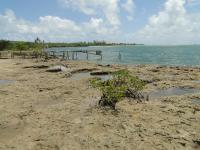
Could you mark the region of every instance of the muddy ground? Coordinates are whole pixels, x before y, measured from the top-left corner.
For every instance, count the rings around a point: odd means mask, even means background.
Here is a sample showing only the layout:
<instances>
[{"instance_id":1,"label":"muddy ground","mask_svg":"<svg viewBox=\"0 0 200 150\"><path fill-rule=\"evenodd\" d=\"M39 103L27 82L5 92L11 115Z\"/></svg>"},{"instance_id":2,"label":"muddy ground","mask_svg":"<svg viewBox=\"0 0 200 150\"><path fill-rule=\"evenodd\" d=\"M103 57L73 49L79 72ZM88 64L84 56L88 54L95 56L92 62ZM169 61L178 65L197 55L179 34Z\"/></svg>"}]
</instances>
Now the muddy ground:
<instances>
[{"instance_id":1,"label":"muddy ground","mask_svg":"<svg viewBox=\"0 0 200 150\"><path fill-rule=\"evenodd\" d=\"M0 82L0 150L86 150L104 150L108 149L123 150L188 150L200 150L200 92L176 96L152 98L149 102L137 103L127 99L117 104L117 111L100 109L95 104L100 98L101 94L98 90L91 87L89 83L89 77L79 78L72 78L74 73L82 71L113 71L124 68L148 82L144 92L148 92L175 87L183 87L200 89L200 68L196 67L175 67L152 65L126 65L122 66L118 65L99 65L94 63L52 60L45 62L41 60L5 59L7 60L0 60L0 80L5 82ZM54 66L61 65L67 67L66 71L54 73L50 72L46 72L48 66ZM6 84L5 80L10 80Z\"/></svg>"}]
</instances>

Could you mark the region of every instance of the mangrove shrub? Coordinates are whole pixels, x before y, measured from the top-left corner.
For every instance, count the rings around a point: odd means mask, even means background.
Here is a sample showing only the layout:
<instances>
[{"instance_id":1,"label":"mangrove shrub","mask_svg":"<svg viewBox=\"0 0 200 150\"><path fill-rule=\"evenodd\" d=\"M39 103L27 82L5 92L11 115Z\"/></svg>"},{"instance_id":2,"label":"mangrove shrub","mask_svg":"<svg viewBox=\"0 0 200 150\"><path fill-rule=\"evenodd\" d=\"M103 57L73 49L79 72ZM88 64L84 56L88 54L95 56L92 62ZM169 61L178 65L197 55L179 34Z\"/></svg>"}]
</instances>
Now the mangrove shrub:
<instances>
[{"instance_id":1,"label":"mangrove shrub","mask_svg":"<svg viewBox=\"0 0 200 150\"><path fill-rule=\"evenodd\" d=\"M108 106L114 109L115 109L116 103L120 101L124 98L126 97L138 100L140 100L144 98L140 91L144 88L145 84L146 83L138 78L138 77L131 75L129 71L125 70L121 70L114 73L113 72L112 79L105 81L103 81L99 79L92 79L91 82L92 86L97 88L101 91L102 95L100 100L99 101L99 105L102 106Z\"/></svg>"}]
</instances>

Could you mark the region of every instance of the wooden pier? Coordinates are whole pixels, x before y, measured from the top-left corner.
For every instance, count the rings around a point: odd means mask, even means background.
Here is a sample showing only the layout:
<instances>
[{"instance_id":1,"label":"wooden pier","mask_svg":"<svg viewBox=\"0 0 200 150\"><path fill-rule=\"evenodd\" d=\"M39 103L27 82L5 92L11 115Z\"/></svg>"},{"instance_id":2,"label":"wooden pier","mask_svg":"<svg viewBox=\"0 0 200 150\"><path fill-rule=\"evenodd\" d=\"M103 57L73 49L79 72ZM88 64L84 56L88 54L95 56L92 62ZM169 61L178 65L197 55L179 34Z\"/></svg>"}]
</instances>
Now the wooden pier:
<instances>
[{"instance_id":1,"label":"wooden pier","mask_svg":"<svg viewBox=\"0 0 200 150\"><path fill-rule=\"evenodd\" d=\"M68 50L64 51L45 51L41 52L33 51L4 51L0 52L0 59L7 59L11 58L20 57L25 59L26 58L40 58L44 57L48 59L49 58L59 58L65 60L73 60L84 59L89 60L90 57L89 56L91 55L100 57L96 59L98 59L102 60L102 51L98 50L83 50L71 51Z\"/></svg>"},{"instance_id":2,"label":"wooden pier","mask_svg":"<svg viewBox=\"0 0 200 150\"><path fill-rule=\"evenodd\" d=\"M79 55L81 54L81 55L85 54L86 61L87 60L89 60L89 55L94 55L99 56L102 61L102 51L98 50L83 50L71 51L65 50L67 51L46 51L47 55L47 57L56 58L61 58L65 60L77 60Z\"/></svg>"}]
</instances>

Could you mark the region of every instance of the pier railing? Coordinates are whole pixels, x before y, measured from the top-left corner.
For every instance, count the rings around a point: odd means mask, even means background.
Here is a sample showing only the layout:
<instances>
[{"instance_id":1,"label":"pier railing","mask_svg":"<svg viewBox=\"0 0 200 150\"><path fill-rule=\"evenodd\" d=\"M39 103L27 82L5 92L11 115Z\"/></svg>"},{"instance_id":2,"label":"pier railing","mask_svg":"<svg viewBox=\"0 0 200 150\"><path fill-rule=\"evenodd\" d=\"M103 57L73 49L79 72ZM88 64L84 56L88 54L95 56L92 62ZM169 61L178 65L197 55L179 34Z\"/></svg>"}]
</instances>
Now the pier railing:
<instances>
[{"instance_id":1,"label":"pier railing","mask_svg":"<svg viewBox=\"0 0 200 150\"><path fill-rule=\"evenodd\" d=\"M92 55L99 56L99 57L102 61L102 51L96 50L83 50L71 51L65 50L67 51L42 51L44 52L38 51L1 51L0 54L0 59L7 59L11 58L20 57L25 59L26 58L41 58L43 57L47 59L52 58L59 58L67 60L76 60L80 57L77 56L81 55L83 59L89 60L89 55Z\"/></svg>"},{"instance_id":2,"label":"pier railing","mask_svg":"<svg viewBox=\"0 0 200 150\"><path fill-rule=\"evenodd\" d=\"M85 55L85 59L89 60L87 59L89 59L89 55L94 55L99 56L99 57L102 61L102 51L98 50L79 50L75 51L46 51L47 55L47 57L54 58L60 58L68 60L74 60L78 59L79 54L83 55L84 53Z\"/></svg>"}]
</instances>

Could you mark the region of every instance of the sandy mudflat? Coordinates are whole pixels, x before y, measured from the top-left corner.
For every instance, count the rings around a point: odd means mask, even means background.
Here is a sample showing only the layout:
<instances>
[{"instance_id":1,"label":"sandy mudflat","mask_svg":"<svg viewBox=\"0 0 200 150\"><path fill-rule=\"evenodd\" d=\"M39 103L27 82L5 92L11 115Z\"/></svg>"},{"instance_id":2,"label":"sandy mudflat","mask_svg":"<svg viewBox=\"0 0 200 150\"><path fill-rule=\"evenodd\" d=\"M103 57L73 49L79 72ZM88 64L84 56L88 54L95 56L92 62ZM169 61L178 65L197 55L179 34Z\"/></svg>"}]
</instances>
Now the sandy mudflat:
<instances>
[{"instance_id":1,"label":"sandy mudflat","mask_svg":"<svg viewBox=\"0 0 200 150\"><path fill-rule=\"evenodd\" d=\"M196 150L200 150L200 91L196 93L170 97L164 97L152 99L148 102L140 103L136 103L125 100L117 104L117 112L99 109L94 106L95 102L100 98L100 93L95 89L89 86L89 82L87 77L81 78L69 78L69 72L76 72L82 70L94 70L113 71L122 68L127 68L141 78L149 82L144 91L149 92L158 89L162 89L176 87L186 87L200 89L200 68L175 67L159 66L154 65L124 66L101 66L96 64L83 62L69 62L54 60L46 62L39 60L27 60L17 59L0 60L0 80L8 80L11 82L0 84L0 150L89 150L104 150L108 149L123 150ZM46 68L36 68L41 65L53 66L61 64L68 67L67 72L51 73L46 72Z\"/></svg>"}]
</instances>

